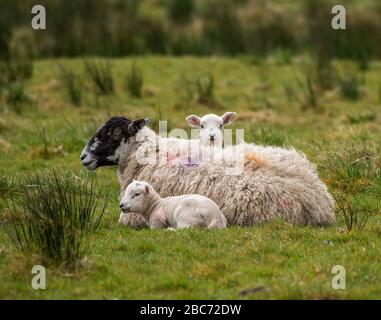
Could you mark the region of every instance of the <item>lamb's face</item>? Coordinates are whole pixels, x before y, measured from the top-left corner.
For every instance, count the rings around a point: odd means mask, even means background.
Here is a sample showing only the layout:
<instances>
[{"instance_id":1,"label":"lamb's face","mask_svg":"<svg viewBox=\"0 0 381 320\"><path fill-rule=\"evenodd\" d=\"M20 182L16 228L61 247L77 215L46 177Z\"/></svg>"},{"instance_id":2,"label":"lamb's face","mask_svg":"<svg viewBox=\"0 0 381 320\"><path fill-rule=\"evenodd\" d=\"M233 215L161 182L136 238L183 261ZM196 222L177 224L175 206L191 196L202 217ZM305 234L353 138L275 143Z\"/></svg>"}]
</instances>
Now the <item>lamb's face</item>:
<instances>
[{"instance_id":1,"label":"lamb's face","mask_svg":"<svg viewBox=\"0 0 381 320\"><path fill-rule=\"evenodd\" d=\"M132 139L140 128L147 124L148 119L141 119L132 121L124 117L113 117L103 124L90 139L81 153L81 163L89 170L94 170L101 166L106 166L117 165L121 156L127 152L131 145Z\"/></svg>"},{"instance_id":2,"label":"lamb's face","mask_svg":"<svg viewBox=\"0 0 381 320\"><path fill-rule=\"evenodd\" d=\"M214 114L207 114L201 118L197 116L193 115L187 117L186 119L189 124L193 127L200 129L200 140L204 146L222 146L223 132L223 127L233 121L236 115L236 112L227 112L221 117Z\"/></svg>"},{"instance_id":3,"label":"lamb's face","mask_svg":"<svg viewBox=\"0 0 381 320\"><path fill-rule=\"evenodd\" d=\"M122 211L126 213L129 212L143 213L145 206L146 202L146 198L150 190L150 186L146 182L140 181L134 181L129 184L122 199L120 203L120 207Z\"/></svg>"}]
</instances>

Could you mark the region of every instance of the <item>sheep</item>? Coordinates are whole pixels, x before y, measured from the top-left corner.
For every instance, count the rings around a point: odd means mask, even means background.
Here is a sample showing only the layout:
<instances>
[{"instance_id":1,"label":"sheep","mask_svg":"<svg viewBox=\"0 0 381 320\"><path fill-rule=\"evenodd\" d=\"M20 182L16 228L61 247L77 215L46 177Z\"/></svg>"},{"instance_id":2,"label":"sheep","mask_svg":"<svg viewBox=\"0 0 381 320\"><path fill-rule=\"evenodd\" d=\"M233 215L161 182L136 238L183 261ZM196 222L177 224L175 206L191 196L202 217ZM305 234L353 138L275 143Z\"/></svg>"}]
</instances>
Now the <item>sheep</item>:
<instances>
[{"instance_id":1,"label":"sheep","mask_svg":"<svg viewBox=\"0 0 381 320\"><path fill-rule=\"evenodd\" d=\"M151 229L170 228L180 229L194 227L205 227L209 229L219 229L226 228L227 220L220 211L219 207L211 200L203 196L194 194L162 198L160 196L149 183L142 181L135 180L127 186L125 193L120 203L121 212L127 213L132 212L141 214L148 222Z\"/></svg>"},{"instance_id":2,"label":"sheep","mask_svg":"<svg viewBox=\"0 0 381 320\"><path fill-rule=\"evenodd\" d=\"M185 118L186 120L191 127L200 129L200 142L205 146L222 146L223 131L223 127L233 122L236 116L236 112L226 112L222 117L218 116L214 114L209 114L205 115L201 118L196 115L191 115Z\"/></svg>"},{"instance_id":3,"label":"sheep","mask_svg":"<svg viewBox=\"0 0 381 320\"><path fill-rule=\"evenodd\" d=\"M307 160L306 156L291 148L268 147L246 143L221 150L223 154L234 148L244 147L244 171L237 175L226 175L227 163L223 162L218 164L196 164L180 162L172 165L164 161L142 164L137 157L143 144L147 142L148 136L152 140L148 143L154 151L157 160L160 153L157 142L161 140L147 125L147 119L132 120L120 117L114 117L101 126L87 144L81 155L82 163L87 169L94 170L99 167L107 165L117 165L122 193L133 179L148 181L163 197L185 194L200 194L213 200L220 208L230 225L248 226L280 218L292 224L323 226L332 224L335 219L333 199L324 183L320 180L314 166ZM144 227L148 224L141 216L130 214L126 217L122 212L119 222L137 227Z\"/></svg>"}]
</instances>

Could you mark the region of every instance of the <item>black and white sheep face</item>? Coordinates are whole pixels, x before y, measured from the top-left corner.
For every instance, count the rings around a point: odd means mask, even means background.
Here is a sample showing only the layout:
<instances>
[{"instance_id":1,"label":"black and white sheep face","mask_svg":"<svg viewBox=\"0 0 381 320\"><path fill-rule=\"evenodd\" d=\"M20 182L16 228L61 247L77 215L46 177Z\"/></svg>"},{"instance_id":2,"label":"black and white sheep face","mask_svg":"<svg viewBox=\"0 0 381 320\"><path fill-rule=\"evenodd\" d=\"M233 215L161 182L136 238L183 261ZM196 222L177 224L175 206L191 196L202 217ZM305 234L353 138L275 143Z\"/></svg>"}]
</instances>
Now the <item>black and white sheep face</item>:
<instances>
[{"instance_id":1,"label":"black and white sheep face","mask_svg":"<svg viewBox=\"0 0 381 320\"><path fill-rule=\"evenodd\" d=\"M103 124L90 139L81 153L81 163L89 170L94 170L102 166L107 166L118 165L121 155L126 153L130 147L131 139L135 136L139 129L148 124L148 119L140 119L132 121L124 117L113 117Z\"/></svg>"}]
</instances>

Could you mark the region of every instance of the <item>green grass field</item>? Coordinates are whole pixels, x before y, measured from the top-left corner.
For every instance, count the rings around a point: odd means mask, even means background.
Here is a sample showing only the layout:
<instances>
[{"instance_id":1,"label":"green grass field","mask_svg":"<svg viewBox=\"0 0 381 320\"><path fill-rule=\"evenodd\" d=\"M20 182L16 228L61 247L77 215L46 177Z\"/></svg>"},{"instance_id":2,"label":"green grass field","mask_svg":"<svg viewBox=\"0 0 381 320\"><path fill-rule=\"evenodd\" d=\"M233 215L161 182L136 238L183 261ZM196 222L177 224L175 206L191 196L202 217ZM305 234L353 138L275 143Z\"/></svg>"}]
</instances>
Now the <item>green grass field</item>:
<instances>
[{"instance_id":1,"label":"green grass field","mask_svg":"<svg viewBox=\"0 0 381 320\"><path fill-rule=\"evenodd\" d=\"M381 191L380 154L381 142L381 62L372 62L367 71L360 71L354 63L343 61L335 62L334 67L342 77L356 75L357 85L342 81L324 92L316 92L317 106L311 107L311 99L305 82L303 58L288 58L276 55L265 60L258 60L251 57L172 58L151 56L110 60L115 82L115 93L108 96L98 96L85 73L83 58L35 61L33 77L26 84L27 99L18 111L2 96L0 110L0 298L35 299L146 299L341 299L350 298L379 299L381 295L381 215L373 214L362 231L358 228L348 231L342 214L338 213L336 224L328 228L298 227L278 221L248 228L231 227L222 231L189 230L176 232L143 230L138 231L117 225L119 186L115 168L101 168L89 174L81 165L79 156L87 140L103 122L113 115L124 115L129 118L152 117L155 130L159 119L169 120L169 128L188 128L184 118L190 114L222 113L226 111L237 111L238 118L231 128L244 128L246 141L273 145L289 145L305 153L317 166L321 177L332 191L348 198L358 216L363 216L367 210L377 213ZM99 186L111 185L111 194L106 213L98 230L89 236L89 248L78 272L68 272L57 266L47 266L47 290L39 291L31 289L32 266L39 262L39 256L18 253L5 231L5 210L13 185L29 174L49 168L79 176L92 175ZM83 94L80 106L72 105L61 79L59 64L75 71L81 76ZM144 82L141 98L134 98L127 92L126 75L133 61L141 68ZM214 80L214 100L206 105L198 103L197 93L192 83L211 74ZM332 268L335 264L346 267L346 290L335 290L331 288ZM245 294L241 291L264 286L261 291Z\"/></svg>"}]
</instances>

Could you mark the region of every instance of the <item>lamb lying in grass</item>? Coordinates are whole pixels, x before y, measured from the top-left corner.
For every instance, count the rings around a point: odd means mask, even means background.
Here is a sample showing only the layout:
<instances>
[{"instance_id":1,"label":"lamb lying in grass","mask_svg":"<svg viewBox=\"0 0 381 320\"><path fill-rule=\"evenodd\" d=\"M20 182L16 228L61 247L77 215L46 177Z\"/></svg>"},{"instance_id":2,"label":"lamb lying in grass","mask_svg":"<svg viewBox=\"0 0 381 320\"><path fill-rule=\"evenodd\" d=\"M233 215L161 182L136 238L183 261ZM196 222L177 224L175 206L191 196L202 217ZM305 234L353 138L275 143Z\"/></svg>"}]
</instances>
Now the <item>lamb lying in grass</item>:
<instances>
[{"instance_id":1,"label":"lamb lying in grass","mask_svg":"<svg viewBox=\"0 0 381 320\"><path fill-rule=\"evenodd\" d=\"M120 207L123 212L132 212L142 214L148 222L151 229L165 228L169 227L174 228L205 227L211 229L218 229L225 228L227 224L227 220L218 207L213 201L206 197L194 194L162 198L156 192L151 185L146 182L140 181L134 181L127 186L123 199L120 201Z\"/></svg>"},{"instance_id":2,"label":"lamb lying in grass","mask_svg":"<svg viewBox=\"0 0 381 320\"><path fill-rule=\"evenodd\" d=\"M218 116L214 114L209 114L205 115L201 118L195 115L186 116L186 120L191 127L198 128L200 129L200 142L205 146L218 146L222 147L223 127L233 122L236 116L236 112L227 112L222 116Z\"/></svg>"}]
</instances>

